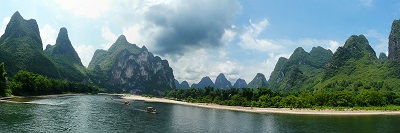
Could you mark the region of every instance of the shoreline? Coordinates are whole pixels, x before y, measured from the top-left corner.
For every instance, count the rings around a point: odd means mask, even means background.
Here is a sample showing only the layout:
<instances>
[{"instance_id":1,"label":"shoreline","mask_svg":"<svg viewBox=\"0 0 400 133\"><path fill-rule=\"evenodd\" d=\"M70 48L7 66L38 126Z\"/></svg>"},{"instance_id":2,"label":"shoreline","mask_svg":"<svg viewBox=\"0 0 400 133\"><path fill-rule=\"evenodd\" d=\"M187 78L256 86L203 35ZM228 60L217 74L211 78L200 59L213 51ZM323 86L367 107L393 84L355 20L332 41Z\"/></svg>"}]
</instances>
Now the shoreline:
<instances>
[{"instance_id":1,"label":"shoreline","mask_svg":"<svg viewBox=\"0 0 400 133\"><path fill-rule=\"evenodd\" d=\"M148 102L157 102L175 104L197 107L206 108L225 110L237 111L242 112L258 113L265 114L285 114L308 115L400 115L400 111L390 111L370 110L344 110L342 111L329 109L327 110L299 109L281 108L266 108L252 107L232 106L222 105L203 103L191 103L180 101L173 100L162 98L154 98L144 97L136 95L124 94L126 95L120 95L122 99L132 100L136 100Z\"/></svg>"},{"instance_id":2,"label":"shoreline","mask_svg":"<svg viewBox=\"0 0 400 133\"><path fill-rule=\"evenodd\" d=\"M81 94L77 93L77 94L68 93L66 94L54 94L46 95L30 96L16 96L6 97L2 97L0 98L0 102L9 102L20 103L24 103L29 102L29 100L27 101L23 101L25 100L19 101L20 100L15 101L15 99L21 99L38 98L52 98L56 97L71 96L77 96L84 95L86 94Z\"/></svg>"}]
</instances>

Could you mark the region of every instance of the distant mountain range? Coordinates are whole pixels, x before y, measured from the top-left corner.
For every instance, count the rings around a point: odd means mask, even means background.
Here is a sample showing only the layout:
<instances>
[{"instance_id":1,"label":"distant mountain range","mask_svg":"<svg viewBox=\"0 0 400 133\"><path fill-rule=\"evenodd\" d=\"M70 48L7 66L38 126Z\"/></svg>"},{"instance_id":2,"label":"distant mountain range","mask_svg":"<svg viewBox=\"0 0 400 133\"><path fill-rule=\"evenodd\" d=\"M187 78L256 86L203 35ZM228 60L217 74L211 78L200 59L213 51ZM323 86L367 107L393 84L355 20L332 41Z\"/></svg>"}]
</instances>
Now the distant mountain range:
<instances>
[{"instance_id":1,"label":"distant mountain range","mask_svg":"<svg viewBox=\"0 0 400 133\"><path fill-rule=\"evenodd\" d=\"M61 27L55 45L47 45L44 51L38 25L34 19L26 20L21 16L19 12L15 12L8 23L4 33L0 38L0 62L4 62L9 78L19 71L24 70L55 79L79 82L96 85L105 88L110 92L124 92L140 94L155 94L160 95L166 90L174 89L199 88L211 87L223 89L238 88L268 88L279 91L288 92L302 90L310 90L315 91L332 89L337 90L347 89L352 90L372 89L381 90L399 90L400 82L400 42L400 20L393 21L388 44L389 54L380 53L379 59L364 35L353 35L348 38L343 46L338 48L335 53L321 47L314 47L309 53L299 46L288 59L280 57L268 80L263 74L257 73L253 80L247 84L245 80L239 78L233 85L221 72L213 82L209 77L203 77L200 81L189 86L188 82L184 81L180 83L174 78L173 71L168 62L152 54L144 45L141 49L137 45L129 43L124 35L119 36L108 50L96 50L88 67L84 67L68 36L68 30Z\"/></svg>"}]
</instances>

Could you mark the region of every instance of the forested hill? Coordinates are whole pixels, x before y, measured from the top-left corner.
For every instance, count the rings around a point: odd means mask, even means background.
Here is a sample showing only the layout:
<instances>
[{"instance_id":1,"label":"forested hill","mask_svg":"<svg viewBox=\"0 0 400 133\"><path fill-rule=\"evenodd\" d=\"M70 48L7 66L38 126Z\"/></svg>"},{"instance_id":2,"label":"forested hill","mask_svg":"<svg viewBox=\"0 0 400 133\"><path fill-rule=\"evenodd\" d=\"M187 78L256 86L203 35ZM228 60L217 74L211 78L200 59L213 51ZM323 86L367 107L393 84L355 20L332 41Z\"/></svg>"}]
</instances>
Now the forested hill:
<instances>
[{"instance_id":1,"label":"forested hill","mask_svg":"<svg viewBox=\"0 0 400 133\"><path fill-rule=\"evenodd\" d=\"M8 75L12 76L21 70L25 70L52 78L59 79L61 78L58 70L56 66L53 61L46 56L43 51L42 40L41 40L38 26L35 19L26 20L21 16L19 12L15 12L12 16L9 23L8 23L4 33L0 38L0 62L4 62L6 70L8 70Z\"/></svg>"},{"instance_id":2,"label":"forested hill","mask_svg":"<svg viewBox=\"0 0 400 133\"><path fill-rule=\"evenodd\" d=\"M47 45L45 50L44 51L47 56L55 63L61 75L62 79L66 79L70 81L74 81L81 82L88 79L86 75L86 69L82 64L81 60L72 45L70 40L68 36L68 33L66 28L61 28L57 37L55 45Z\"/></svg>"},{"instance_id":3,"label":"forested hill","mask_svg":"<svg viewBox=\"0 0 400 133\"><path fill-rule=\"evenodd\" d=\"M290 91L302 89L306 88L311 86L308 84L313 84L316 77L319 74L324 71L324 67L329 60L331 60L333 53L330 51L318 46L313 48L309 53L305 51L300 47L295 50L289 59L282 57L279 59L271 75L269 80L270 88L274 90L286 91Z\"/></svg>"}]
</instances>

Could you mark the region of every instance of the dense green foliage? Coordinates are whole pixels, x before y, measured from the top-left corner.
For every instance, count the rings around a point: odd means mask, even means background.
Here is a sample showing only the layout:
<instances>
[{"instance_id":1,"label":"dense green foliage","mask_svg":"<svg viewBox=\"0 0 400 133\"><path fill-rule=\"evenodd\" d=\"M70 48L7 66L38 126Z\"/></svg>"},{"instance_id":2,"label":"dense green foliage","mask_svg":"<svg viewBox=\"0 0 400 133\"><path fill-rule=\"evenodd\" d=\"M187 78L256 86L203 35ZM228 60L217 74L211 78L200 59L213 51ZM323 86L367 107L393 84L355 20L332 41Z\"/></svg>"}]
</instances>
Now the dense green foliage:
<instances>
[{"instance_id":1,"label":"dense green foliage","mask_svg":"<svg viewBox=\"0 0 400 133\"><path fill-rule=\"evenodd\" d=\"M319 82L312 89L319 90L323 90L327 89L334 90L344 90L344 89L357 91L365 89L368 90L370 89L388 91L399 91L400 81L399 76L398 78L399 70L398 63L394 62L389 62L387 61L383 62L376 57L375 52L370 46L367 39L362 35L358 36L352 36L348 39L343 47L338 48L334 55L332 59L327 65L325 69L325 73L321 74L316 80Z\"/></svg>"},{"instance_id":2,"label":"dense green foliage","mask_svg":"<svg viewBox=\"0 0 400 133\"><path fill-rule=\"evenodd\" d=\"M303 89L307 88L311 85L313 85L314 80L316 76L324 71L324 67L326 63L330 60L332 56L332 52L321 47L314 47L309 53L305 52L303 48L299 47L292 54L289 59L282 57L278 60L273 72L272 72L269 80L270 86L273 90L288 91L292 91L296 89Z\"/></svg>"},{"instance_id":3,"label":"dense green foliage","mask_svg":"<svg viewBox=\"0 0 400 133\"><path fill-rule=\"evenodd\" d=\"M4 33L0 39L0 62L5 62L6 66L5 67L8 71L8 75L14 75L20 70L25 70L47 76L53 78L60 78L60 75L54 63L44 54L38 26L35 20L27 20L23 19L21 15L17 11L11 18L8 24Z\"/></svg>"},{"instance_id":4,"label":"dense green foliage","mask_svg":"<svg viewBox=\"0 0 400 133\"><path fill-rule=\"evenodd\" d=\"M3 79L11 79L9 80L2 80L7 82L5 83L0 81L0 85L6 88L1 90L2 96L16 95L20 96L41 95L51 94L74 93L97 93L102 90L97 87L93 85L87 85L82 83L65 81L50 79L38 74L34 74L30 72L21 70L13 78L1 77ZM0 64L0 70L3 64L4 63ZM4 70L3 73L7 73Z\"/></svg>"},{"instance_id":5,"label":"dense green foliage","mask_svg":"<svg viewBox=\"0 0 400 133\"><path fill-rule=\"evenodd\" d=\"M86 85L82 83L65 81L55 80L47 78L41 75L35 74L25 71L19 71L14 77L9 86L11 88L13 96L14 95L37 95L54 94L69 93L67 92L78 93L98 93L100 89L95 86L90 85Z\"/></svg>"},{"instance_id":6,"label":"dense green foliage","mask_svg":"<svg viewBox=\"0 0 400 133\"><path fill-rule=\"evenodd\" d=\"M288 93L287 92L273 91L267 88L260 88L256 89L246 88L242 90L232 88L228 90L215 89L212 87L207 87L203 89L180 89L168 91L166 97L189 102L193 102L210 103L233 106L262 107L289 108L310 108L333 107L369 107L373 106L382 107L392 105L400 105L400 94L389 91L366 90L356 91L347 90L333 91L296 91Z\"/></svg>"},{"instance_id":7,"label":"dense green foliage","mask_svg":"<svg viewBox=\"0 0 400 133\"><path fill-rule=\"evenodd\" d=\"M379 60L382 62L386 62L388 59L388 58L385 53L381 52L379 56Z\"/></svg>"},{"instance_id":8,"label":"dense green foliage","mask_svg":"<svg viewBox=\"0 0 400 133\"><path fill-rule=\"evenodd\" d=\"M6 72L4 67L4 63L3 61L0 65L0 96L6 96L6 88L7 78L6 76L7 72Z\"/></svg>"}]
</instances>

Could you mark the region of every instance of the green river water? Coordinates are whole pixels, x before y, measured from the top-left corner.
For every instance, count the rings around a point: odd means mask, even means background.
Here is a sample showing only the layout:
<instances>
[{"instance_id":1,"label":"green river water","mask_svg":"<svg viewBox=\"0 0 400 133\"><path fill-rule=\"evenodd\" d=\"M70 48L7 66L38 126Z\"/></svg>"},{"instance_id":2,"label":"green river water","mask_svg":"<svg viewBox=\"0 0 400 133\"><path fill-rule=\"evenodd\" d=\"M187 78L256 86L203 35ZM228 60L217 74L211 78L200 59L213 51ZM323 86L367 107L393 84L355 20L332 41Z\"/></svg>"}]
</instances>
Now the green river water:
<instances>
[{"instance_id":1,"label":"green river water","mask_svg":"<svg viewBox=\"0 0 400 133\"><path fill-rule=\"evenodd\" d=\"M34 100L28 103L16 103L0 102L0 132L75 132L89 133L106 132L138 132L173 133L196 132L194 133L217 132L252 133L263 132L364 132L400 132L400 116L396 115L351 116L330 116L308 115L270 114L264 114L250 113L195 107L162 103L155 103L139 101L130 101L131 105L126 105L122 104L124 100L115 96L105 95L83 95L79 96L68 96ZM149 106L157 108L158 114L151 114L144 112L144 109Z\"/></svg>"}]
</instances>

